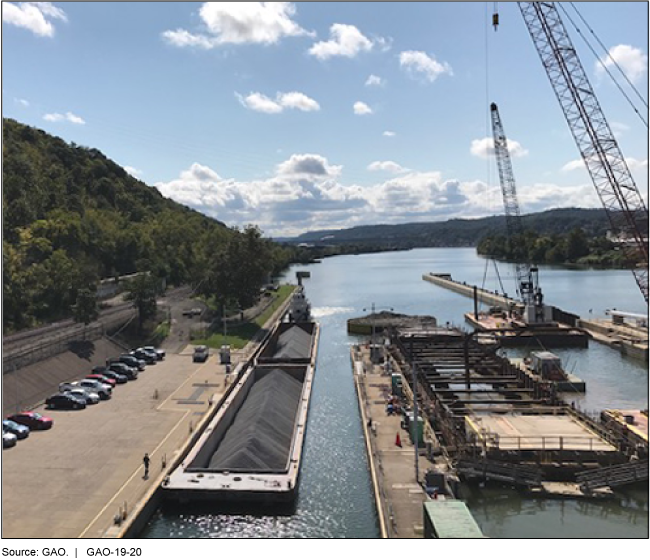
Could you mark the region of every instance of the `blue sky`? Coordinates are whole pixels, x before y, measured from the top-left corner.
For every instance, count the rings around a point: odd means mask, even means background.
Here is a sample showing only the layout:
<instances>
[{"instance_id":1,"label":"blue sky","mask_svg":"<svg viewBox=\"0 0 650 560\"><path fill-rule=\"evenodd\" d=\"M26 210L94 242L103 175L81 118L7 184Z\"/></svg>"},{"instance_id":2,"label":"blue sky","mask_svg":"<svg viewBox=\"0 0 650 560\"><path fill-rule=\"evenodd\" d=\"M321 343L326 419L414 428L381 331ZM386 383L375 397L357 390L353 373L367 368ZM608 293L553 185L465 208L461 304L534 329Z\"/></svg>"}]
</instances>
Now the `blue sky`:
<instances>
[{"instance_id":1,"label":"blue sky","mask_svg":"<svg viewBox=\"0 0 650 560\"><path fill-rule=\"evenodd\" d=\"M598 200L534 47L515 3L499 3L501 25L496 33L491 26L492 3L435 2L415 3L338 2L286 3L3 2L2 49L3 115L100 151L165 195L234 226L256 222L268 235L290 235L309 230L378 223L396 223L478 217L503 212L495 162L486 155L490 137L489 102L496 101L510 142L522 213L567 206L599 207ZM644 2L578 3L580 12L647 100L648 5ZM640 189L647 194L647 130L565 18L581 58ZM563 3L570 16L579 19L569 4Z\"/></svg>"}]
</instances>

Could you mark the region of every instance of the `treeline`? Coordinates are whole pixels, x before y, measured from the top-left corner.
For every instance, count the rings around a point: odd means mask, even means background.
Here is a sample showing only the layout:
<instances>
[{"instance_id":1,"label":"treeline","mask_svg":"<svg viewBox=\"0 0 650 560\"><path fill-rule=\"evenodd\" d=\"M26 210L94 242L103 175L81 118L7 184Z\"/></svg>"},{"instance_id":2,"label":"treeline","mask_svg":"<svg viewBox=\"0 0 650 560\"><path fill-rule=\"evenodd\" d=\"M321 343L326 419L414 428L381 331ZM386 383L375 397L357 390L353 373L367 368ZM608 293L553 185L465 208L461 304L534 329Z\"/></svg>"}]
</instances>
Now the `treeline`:
<instances>
[{"instance_id":1,"label":"treeline","mask_svg":"<svg viewBox=\"0 0 650 560\"><path fill-rule=\"evenodd\" d=\"M478 254L502 260L518 262L527 262L535 264L575 264L589 266L598 266L614 268L625 268L631 266L617 246L604 236L588 236L582 228L576 227L565 235L544 235L529 230L511 240L505 235L499 234L487 236L480 241L477 247Z\"/></svg>"},{"instance_id":2,"label":"treeline","mask_svg":"<svg viewBox=\"0 0 650 560\"><path fill-rule=\"evenodd\" d=\"M295 238L283 240L294 245L307 244L321 246L338 246L343 245L364 250L400 250L421 247L464 247L475 246L487 235L506 234L506 224L505 215L474 219L456 219L438 222L361 226L340 230L324 230L305 233ZM566 235L575 227L581 227L588 236L604 236L609 226L605 211L601 209L586 209L568 208L551 210L522 216L523 227L544 235Z\"/></svg>"},{"instance_id":3,"label":"treeline","mask_svg":"<svg viewBox=\"0 0 650 560\"><path fill-rule=\"evenodd\" d=\"M163 197L158 190L136 179L97 150L72 144L10 119L3 119L3 332L9 332L70 316L81 290L94 290L100 279L149 270L151 278L164 279L168 285L194 284L201 290L221 289L221 298L248 301L254 284L262 285L269 274L284 268L291 257L291 252L263 238L255 226L239 231ZM228 282L216 279L223 269L235 269L248 272L247 282L232 277Z\"/></svg>"}]
</instances>

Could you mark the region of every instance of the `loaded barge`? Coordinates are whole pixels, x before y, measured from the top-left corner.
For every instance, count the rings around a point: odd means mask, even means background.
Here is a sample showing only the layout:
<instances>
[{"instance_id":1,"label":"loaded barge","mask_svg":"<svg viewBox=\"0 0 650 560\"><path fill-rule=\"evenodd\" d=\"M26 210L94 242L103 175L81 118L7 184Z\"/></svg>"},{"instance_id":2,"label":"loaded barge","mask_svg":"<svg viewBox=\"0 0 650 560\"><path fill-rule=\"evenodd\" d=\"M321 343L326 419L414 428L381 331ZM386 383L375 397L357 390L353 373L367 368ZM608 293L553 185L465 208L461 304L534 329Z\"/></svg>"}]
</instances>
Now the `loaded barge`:
<instances>
[{"instance_id":1,"label":"loaded barge","mask_svg":"<svg viewBox=\"0 0 650 560\"><path fill-rule=\"evenodd\" d=\"M279 322L257 352L236 377L224 401L181 463L163 482L164 498L185 504L194 501L243 502L268 505L293 502L297 496L301 462L318 347L319 325L310 319L304 294L300 288L294 296L287 322Z\"/></svg>"}]
</instances>

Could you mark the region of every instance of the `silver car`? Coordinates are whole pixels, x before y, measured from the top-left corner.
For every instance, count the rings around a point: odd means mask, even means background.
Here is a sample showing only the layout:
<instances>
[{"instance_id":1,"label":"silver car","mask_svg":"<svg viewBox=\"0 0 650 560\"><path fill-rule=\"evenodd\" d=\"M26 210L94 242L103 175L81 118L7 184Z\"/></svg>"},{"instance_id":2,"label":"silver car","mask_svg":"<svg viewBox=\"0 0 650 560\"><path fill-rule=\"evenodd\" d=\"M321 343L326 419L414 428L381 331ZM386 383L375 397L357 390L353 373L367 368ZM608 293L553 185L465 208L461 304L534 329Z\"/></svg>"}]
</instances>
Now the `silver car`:
<instances>
[{"instance_id":1,"label":"silver car","mask_svg":"<svg viewBox=\"0 0 650 560\"><path fill-rule=\"evenodd\" d=\"M85 402L87 405L99 403L100 397L98 393L86 388L78 387L64 392Z\"/></svg>"}]
</instances>

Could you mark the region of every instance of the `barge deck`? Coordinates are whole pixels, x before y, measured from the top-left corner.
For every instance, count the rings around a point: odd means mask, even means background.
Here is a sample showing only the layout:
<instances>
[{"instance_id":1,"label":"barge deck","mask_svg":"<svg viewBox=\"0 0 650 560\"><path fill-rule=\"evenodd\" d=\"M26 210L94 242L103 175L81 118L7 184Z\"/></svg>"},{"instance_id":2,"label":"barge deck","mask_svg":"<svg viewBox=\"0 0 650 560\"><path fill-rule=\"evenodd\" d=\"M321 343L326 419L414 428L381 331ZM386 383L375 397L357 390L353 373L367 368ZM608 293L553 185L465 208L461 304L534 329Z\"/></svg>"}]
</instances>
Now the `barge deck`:
<instances>
[{"instance_id":1,"label":"barge deck","mask_svg":"<svg viewBox=\"0 0 650 560\"><path fill-rule=\"evenodd\" d=\"M319 328L317 323L280 323L249 368L238 377L228 397L179 466L163 482L164 498L182 503L194 501L249 502L265 505L293 502L297 496L302 455L317 354Z\"/></svg>"}]
</instances>

